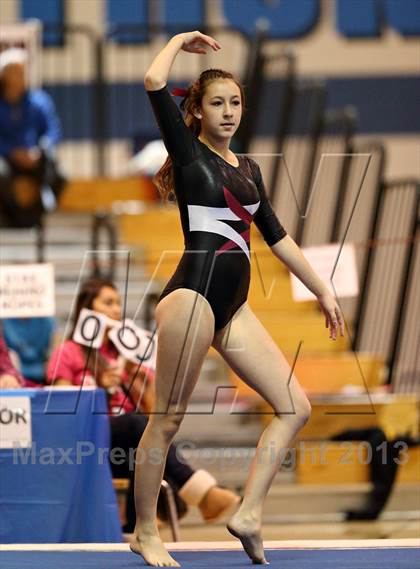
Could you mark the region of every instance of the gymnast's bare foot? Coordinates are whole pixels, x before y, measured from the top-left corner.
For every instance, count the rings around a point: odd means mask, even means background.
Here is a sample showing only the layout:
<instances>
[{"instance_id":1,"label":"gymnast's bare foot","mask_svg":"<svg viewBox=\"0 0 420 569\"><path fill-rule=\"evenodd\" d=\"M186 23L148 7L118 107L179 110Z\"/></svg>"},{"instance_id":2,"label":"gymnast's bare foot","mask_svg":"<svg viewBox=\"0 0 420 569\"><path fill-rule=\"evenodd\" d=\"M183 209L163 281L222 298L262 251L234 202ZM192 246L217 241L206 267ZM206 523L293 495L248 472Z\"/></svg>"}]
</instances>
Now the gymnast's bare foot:
<instances>
[{"instance_id":1,"label":"gymnast's bare foot","mask_svg":"<svg viewBox=\"0 0 420 569\"><path fill-rule=\"evenodd\" d=\"M170 566L175 567L180 567L179 563L169 555L160 538L159 535L153 534L152 535L134 536L134 540L130 544L130 548L132 552L141 555L148 565L159 567L166 567Z\"/></svg>"},{"instance_id":2,"label":"gymnast's bare foot","mask_svg":"<svg viewBox=\"0 0 420 569\"><path fill-rule=\"evenodd\" d=\"M265 558L261 533L261 524L250 516L246 517L241 516L239 511L228 521L227 528L232 535L240 540L244 549L254 564L269 564Z\"/></svg>"}]
</instances>

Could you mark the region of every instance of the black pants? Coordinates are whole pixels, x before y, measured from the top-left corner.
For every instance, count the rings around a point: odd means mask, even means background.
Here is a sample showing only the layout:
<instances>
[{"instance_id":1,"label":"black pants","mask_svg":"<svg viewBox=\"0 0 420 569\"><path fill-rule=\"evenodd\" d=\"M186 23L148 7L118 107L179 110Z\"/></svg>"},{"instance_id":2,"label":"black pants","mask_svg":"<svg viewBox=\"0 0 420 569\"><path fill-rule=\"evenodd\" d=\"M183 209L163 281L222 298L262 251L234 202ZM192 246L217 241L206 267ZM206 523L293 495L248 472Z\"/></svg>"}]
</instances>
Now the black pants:
<instances>
[{"instance_id":1,"label":"black pants","mask_svg":"<svg viewBox=\"0 0 420 569\"><path fill-rule=\"evenodd\" d=\"M339 441L365 441L371 446L372 452L372 459L370 465L370 475L373 487L365 507L361 510L353 510L346 512L348 520L376 519L384 508L390 496L396 477L398 466L399 447L394 443L397 441L388 441L383 431L379 428L374 428L345 431L333 437L332 440ZM381 449L381 445L385 445L385 452Z\"/></svg>"},{"instance_id":2,"label":"black pants","mask_svg":"<svg viewBox=\"0 0 420 569\"><path fill-rule=\"evenodd\" d=\"M38 165L35 169L26 170L17 166L5 157L0 157L0 203L1 225L6 226L24 228L28 228L36 226L40 224L44 213L44 209L41 192L43 186L48 186L53 193L57 202L64 188L66 181L59 169L56 160L51 156L43 152ZM30 204L24 206L20 204L14 190L14 179L22 175L31 179L36 187L36 194Z\"/></svg>"},{"instance_id":3,"label":"black pants","mask_svg":"<svg viewBox=\"0 0 420 569\"><path fill-rule=\"evenodd\" d=\"M122 464L116 464L117 460L111 460L111 467L114 478L129 478L130 484L127 496L126 511L127 524L124 529L131 532L134 528L136 516L135 512L134 493L134 476L135 464L130 465L129 454L131 449L136 449L140 439L147 425L148 419L145 415L136 413L129 413L122 415L110 417L111 433L111 450L118 448L123 450L126 457L125 461L121 460L122 452L118 461ZM169 448L164 471L164 478L171 485L175 492L184 485L194 472L192 468L177 457L176 446L172 443ZM159 496L158 505L158 509L159 517L165 519L165 511L162 496ZM186 506L179 497L176 497L179 517L186 512ZM119 457L116 452L115 457Z\"/></svg>"}]
</instances>

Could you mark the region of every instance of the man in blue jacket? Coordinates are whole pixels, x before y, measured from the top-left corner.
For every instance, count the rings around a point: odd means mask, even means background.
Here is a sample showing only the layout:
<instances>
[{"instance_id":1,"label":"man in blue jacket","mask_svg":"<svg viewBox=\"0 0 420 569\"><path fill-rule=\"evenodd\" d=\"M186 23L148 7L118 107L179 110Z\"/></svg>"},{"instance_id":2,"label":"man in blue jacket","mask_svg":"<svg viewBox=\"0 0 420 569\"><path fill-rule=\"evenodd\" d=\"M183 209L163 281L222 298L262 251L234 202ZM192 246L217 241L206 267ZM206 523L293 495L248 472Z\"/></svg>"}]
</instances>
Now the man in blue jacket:
<instances>
[{"instance_id":1,"label":"man in blue jacket","mask_svg":"<svg viewBox=\"0 0 420 569\"><path fill-rule=\"evenodd\" d=\"M13 48L0 53L0 208L3 215L3 224L24 227L35 225L39 220L44 210L53 208L64 185L64 179L58 171L54 156L54 149L61 135L60 124L53 101L47 93L40 89L32 90L27 87L27 54L23 49Z\"/></svg>"}]
</instances>

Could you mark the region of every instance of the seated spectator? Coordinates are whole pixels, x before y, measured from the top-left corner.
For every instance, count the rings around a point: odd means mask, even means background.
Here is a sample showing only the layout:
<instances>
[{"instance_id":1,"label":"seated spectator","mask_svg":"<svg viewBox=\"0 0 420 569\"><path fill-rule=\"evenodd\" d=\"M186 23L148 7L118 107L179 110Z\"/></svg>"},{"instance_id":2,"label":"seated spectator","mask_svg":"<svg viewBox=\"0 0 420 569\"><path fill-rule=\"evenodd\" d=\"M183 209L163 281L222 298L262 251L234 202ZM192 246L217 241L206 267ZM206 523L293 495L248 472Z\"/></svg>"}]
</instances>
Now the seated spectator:
<instances>
[{"instance_id":1,"label":"seated spectator","mask_svg":"<svg viewBox=\"0 0 420 569\"><path fill-rule=\"evenodd\" d=\"M13 389L20 388L24 386L24 381L21 375L15 368L10 358L8 350L3 337L2 330L0 327L0 389Z\"/></svg>"},{"instance_id":2,"label":"seated spectator","mask_svg":"<svg viewBox=\"0 0 420 569\"><path fill-rule=\"evenodd\" d=\"M97 385L107 390L109 401L111 436L111 447L123 449L126 456L136 448L148 421L146 414L136 412L140 394L146 381L146 396L141 399L150 412L153 402L153 370L146 370L138 375L131 387L134 364L126 363L122 370L119 364L119 356L118 352L106 334L102 346L97 350L90 350L72 340L73 331L69 338L53 352L47 371L47 381L55 386L64 385ZM240 497L229 490L219 487L215 478L205 470L194 471L186 462L178 457L175 444L170 446L165 467L164 478L174 488L180 517L186 510L185 504L198 506L204 520L209 523L217 521L226 515L238 504ZM104 314L113 320L121 320L121 301L117 290L112 282L99 279L92 279L83 285L77 297L74 325L75 327L82 309L87 308ZM123 531L133 532L135 523L134 490L134 471L127 460L123 465L111 464L113 475L118 478L123 477L130 478L130 488L127 498L126 511L127 523ZM160 519L165 519L165 512L160 498L157 511Z\"/></svg>"},{"instance_id":3,"label":"seated spectator","mask_svg":"<svg viewBox=\"0 0 420 569\"><path fill-rule=\"evenodd\" d=\"M58 170L54 155L54 148L60 137L60 125L52 99L46 92L40 89L30 89L27 85L27 54L23 49L14 48L1 52L0 57L0 208L3 224L15 227L30 227L39 224L43 211L53 209L64 186L65 180Z\"/></svg>"},{"instance_id":4,"label":"seated spectator","mask_svg":"<svg viewBox=\"0 0 420 569\"><path fill-rule=\"evenodd\" d=\"M17 356L19 360L19 368L26 382L26 387L42 387L45 383L46 367L50 353L50 349L56 324L54 318L50 317L32 317L28 318L7 318L3 320L3 331L4 339L9 349L13 351Z\"/></svg>"}]
</instances>

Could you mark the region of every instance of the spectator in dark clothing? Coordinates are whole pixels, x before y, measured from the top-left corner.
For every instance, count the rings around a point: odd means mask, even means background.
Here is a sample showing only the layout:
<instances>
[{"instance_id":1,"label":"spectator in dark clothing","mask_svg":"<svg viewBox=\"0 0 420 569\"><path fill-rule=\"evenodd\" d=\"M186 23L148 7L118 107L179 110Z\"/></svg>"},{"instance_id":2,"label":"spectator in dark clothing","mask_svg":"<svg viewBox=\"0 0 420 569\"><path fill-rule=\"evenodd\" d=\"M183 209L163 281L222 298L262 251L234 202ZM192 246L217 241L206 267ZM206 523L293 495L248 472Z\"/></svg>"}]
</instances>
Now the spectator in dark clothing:
<instances>
[{"instance_id":1,"label":"spectator in dark clothing","mask_svg":"<svg viewBox=\"0 0 420 569\"><path fill-rule=\"evenodd\" d=\"M61 136L60 125L53 101L45 91L38 89L30 89L27 85L27 56L25 50L14 48L0 53L0 205L4 224L19 227L29 227L38 224L44 210L53 209L66 181L58 170L54 155L54 149Z\"/></svg>"}]
</instances>

